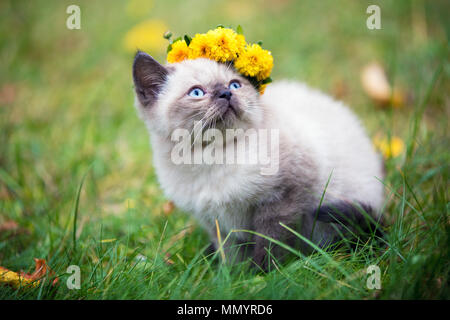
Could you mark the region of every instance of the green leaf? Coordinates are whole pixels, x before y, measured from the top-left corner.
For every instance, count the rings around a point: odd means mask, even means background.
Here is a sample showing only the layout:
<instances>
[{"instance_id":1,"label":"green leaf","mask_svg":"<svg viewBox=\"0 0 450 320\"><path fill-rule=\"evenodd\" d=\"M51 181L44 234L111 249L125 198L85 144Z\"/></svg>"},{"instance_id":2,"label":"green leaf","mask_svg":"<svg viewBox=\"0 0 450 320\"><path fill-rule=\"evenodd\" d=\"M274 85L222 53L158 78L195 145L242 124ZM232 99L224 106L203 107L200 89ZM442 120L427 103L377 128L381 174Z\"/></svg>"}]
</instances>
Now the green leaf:
<instances>
[{"instance_id":1,"label":"green leaf","mask_svg":"<svg viewBox=\"0 0 450 320\"><path fill-rule=\"evenodd\" d=\"M225 28L224 25L220 24L219 24L215 27L218 28Z\"/></svg>"},{"instance_id":2,"label":"green leaf","mask_svg":"<svg viewBox=\"0 0 450 320\"><path fill-rule=\"evenodd\" d=\"M256 77L248 77L250 76L246 77L252 85L256 88L260 87L259 86L258 79L257 81Z\"/></svg>"},{"instance_id":3,"label":"green leaf","mask_svg":"<svg viewBox=\"0 0 450 320\"><path fill-rule=\"evenodd\" d=\"M272 82L272 79L269 77L265 79L260 83L263 84L267 84Z\"/></svg>"},{"instance_id":4,"label":"green leaf","mask_svg":"<svg viewBox=\"0 0 450 320\"><path fill-rule=\"evenodd\" d=\"M169 44L168 48L167 49L167 53L169 53L170 52L172 48L172 44Z\"/></svg>"},{"instance_id":5,"label":"green leaf","mask_svg":"<svg viewBox=\"0 0 450 320\"><path fill-rule=\"evenodd\" d=\"M191 41L193 39L187 35L186 36L185 34L184 39L186 43L188 47Z\"/></svg>"},{"instance_id":6,"label":"green leaf","mask_svg":"<svg viewBox=\"0 0 450 320\"><path fill-rule=\"evenodd\" d=\"M262 46L263 42L261 40L256 43L260 46Z\"/></svg>"},{"instance_id":7,"label":"green leaf","mask_svg":"<svg viewBox=\"0 0 450 320\"><path fill-rule=\"evenodd\" d=\"M241 25L238 25L236 31L238 34L242 35L243 33L243 29Z\"/></svg>"},{"instance_id":8,"label":"green leaf","mask_svg":"<svg viewBox=\"0 0 450 320\"><path fill-rule=\"evenodd\" d=\"M164 38L168 40L170 40L170 39L172 36L172 32L170 31L166 31L163 35Z\"/></svg>"}]
</instances>

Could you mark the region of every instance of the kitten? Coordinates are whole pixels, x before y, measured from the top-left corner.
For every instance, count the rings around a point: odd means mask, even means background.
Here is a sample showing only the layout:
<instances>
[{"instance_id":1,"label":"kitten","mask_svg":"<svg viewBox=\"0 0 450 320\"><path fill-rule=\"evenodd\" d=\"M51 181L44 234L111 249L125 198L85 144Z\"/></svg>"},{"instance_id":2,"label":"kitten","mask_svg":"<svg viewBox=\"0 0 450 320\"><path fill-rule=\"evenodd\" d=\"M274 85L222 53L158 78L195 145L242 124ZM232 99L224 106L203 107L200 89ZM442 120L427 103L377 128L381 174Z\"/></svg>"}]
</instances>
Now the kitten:
<instances>
[{"instance_id":1,"label":"kitten","mask_svg":"<svg viewBox=\"0 0 450 320\"><path fill-rule=\"evenodd\" d=\"M267 269L269 261L267 252L272 243L255 232L294 246L298 245L306 253L312 248L279 223L292 228L322 248L334 242L344 233L372 227L372 222L381 220L381 207L383 203L382 162L357 118L347 107L327 96L300 83L283 81L269 85L261 96L251 83L230 66L207 59L186 60L182 62L163 66L146 53L138 52L132 65L136 96L136 106L149 131L153 152L153 159L159 182L166 195L182 210L192 213L209 234L217 250L216 218L220 229L222 241L230 234L226 244L251 244L239 246L239 258L252 257L254 262ZM196 154L195 145L208 146L209 139L197 140L193 133L198 120L205 122L201 130L212 127L222 131L233 128L278 130L277 153L272 155L280 165L274 174L262 174L260 165L242 164L174 164L173 150L177 143L171 135L176 129L183 128L192 134L189 141L190 152ZM234 148L237 137L220 142L225 149ZM269 250L274 257L282 257L285 250L275 246ZM233 230L251 230L255 233L231 231ZM257 152L250 148L247 153Z\"/></svg>"}]
</instances>

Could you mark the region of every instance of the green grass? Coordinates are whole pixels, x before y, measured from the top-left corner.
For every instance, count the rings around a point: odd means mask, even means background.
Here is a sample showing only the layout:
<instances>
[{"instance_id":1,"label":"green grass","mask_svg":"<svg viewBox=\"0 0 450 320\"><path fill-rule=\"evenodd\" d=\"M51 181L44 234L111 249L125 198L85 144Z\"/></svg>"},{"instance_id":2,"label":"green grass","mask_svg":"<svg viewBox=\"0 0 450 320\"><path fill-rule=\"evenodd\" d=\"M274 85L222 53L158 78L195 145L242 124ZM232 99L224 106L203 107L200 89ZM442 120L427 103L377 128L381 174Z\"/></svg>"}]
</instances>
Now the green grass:
<instances>
[{"instance_id":1,"label":"green grass","mask_svg":"<svg viewBox=\"0 0 450 320\"><path fill-rule=\"evenodd\" d=\"M17 233L0 231L0 266L13 270L33 271L33 257L46 259L60 277L60 285L17 290L0 284L0 299L413 299L450 299L448 284L450 267L448 199L449 165L449 80L450 70L448 44L449 28L446 1L382 1L382 30L367 30L365 10L371 1L305 1L251 1L157 1L140 17L127 14L126 1L107 3L81 0L82 30L65 29L66 7L75 1L11 1L0 2L0 224L11 219L21 226ZM205 257L204 250L208 244L207 234L187 215L177 210L166 216L161 208L167 200L160 189L151 162L151 151L146 130L134 111L131 75L132 53L125 51L122 43L125 33L140 21L148 18L162 20L176 35L202 33L218 24L242 26L249 41L264 40L264 47L271 49L275 62L272 79L295 78L334 95L336 85L344 85L346 93L340 97L359 115L371 136L380 133L401 136L408 148L401 157L387 160L385 212L389 225L386 243L361 243L356 251L318 251L306 257L300 255L264 274L248 267L248 263L230 267L221 263L220 255ZM379 108L364 94L359 81L361 68L374 59L385 65L391 81L408 91L410 99L402 109ZM381 268L382 290L367 290L365 269L373 263ZM82 278L80 290L67 290L68 265L80 265ZM163 60L165 50L161 48L150 53ZM166 252L170 255L171 263L165 261Z\"/></svg>"}]
</instances>

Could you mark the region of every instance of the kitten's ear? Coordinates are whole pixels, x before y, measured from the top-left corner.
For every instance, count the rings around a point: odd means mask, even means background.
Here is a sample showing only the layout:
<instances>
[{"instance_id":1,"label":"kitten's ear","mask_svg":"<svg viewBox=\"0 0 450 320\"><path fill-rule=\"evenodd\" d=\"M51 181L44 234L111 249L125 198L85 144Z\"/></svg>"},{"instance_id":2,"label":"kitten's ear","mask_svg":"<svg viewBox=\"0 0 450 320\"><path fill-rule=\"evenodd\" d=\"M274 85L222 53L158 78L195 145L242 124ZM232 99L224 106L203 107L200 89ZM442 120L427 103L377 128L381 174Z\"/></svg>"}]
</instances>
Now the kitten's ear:
<instances>
[{"instance_id":1,"label":"kitten's ear","mask_svg":"<svg viewBox=\"0 0 450 320\"><path fill-rule=\"evenodd\" d=\"M150 106L155 102L156 98L167 78L168 70L149 55L146 53L138 51L135 57L133 65L133 77L136 93L139 100L144 107Z\"/></svg>"}]
</instances>

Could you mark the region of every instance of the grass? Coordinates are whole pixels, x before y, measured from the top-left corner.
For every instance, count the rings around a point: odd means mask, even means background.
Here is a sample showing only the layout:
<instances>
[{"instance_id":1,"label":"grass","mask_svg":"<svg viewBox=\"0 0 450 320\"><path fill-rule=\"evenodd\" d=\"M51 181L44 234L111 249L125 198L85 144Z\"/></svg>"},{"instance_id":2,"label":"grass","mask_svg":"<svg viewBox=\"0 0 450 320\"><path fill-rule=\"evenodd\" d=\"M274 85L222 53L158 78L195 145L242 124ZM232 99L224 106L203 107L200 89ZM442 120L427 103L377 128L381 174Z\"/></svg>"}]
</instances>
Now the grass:
<instances>
[{"instance_id":1,"label":"grass","mask_svg":"<svg viewBox=\"0 0 450 320\"><path fill-rule=\"evenodd\" d=\"M450 297L448 285L450 268L448 198L449 166L449 96L448 5L445 1L381 2L382 30L367 30L365 23L369 1L321 2L263 1L156 1L144 10L131 10L124 1L105 4L92 1L80 1L82 20L81 30L65 29L66 7L74 1L0 2L0 224L13 219L20 227L14 232L0 231L0 266L13 270L33 271L33 257L44 258L60 278L60 285L17 290L0 284L0 299L446 299ZM387 176L384 182L386 193L385 212L389 225L386 243L360 243L355 251L334 250L326 252L318 250L306 257L294 251L290 262L278 265L267 274L248 269L248 263L230 267L221 263L220 254L206 257L207 235L189 216L177 210L165 215L163 207L166 202L151 164L151 152L146 131L134 112L131 73L132 53L125 50L122 41L127 31L144 19L159 19L176 34L203 32L219 24L243 26L246 37L252 41L263 40L276 59L272 79L295 78L343 100L359 115L371 136L381 133L400 136L408 147L401 156L386 161ZM374 59L384 64L391 81L407 90L410 98L403 108L378 108L363 92L358 78L362 67ZM70 290L65 286L68 265L79 265L81 269L81 290ZM368 290L366 268L374 264L380 267L382 290ZM164 47L157 47L150 53L163 61Z\"/></svg>"}]
</instances>

